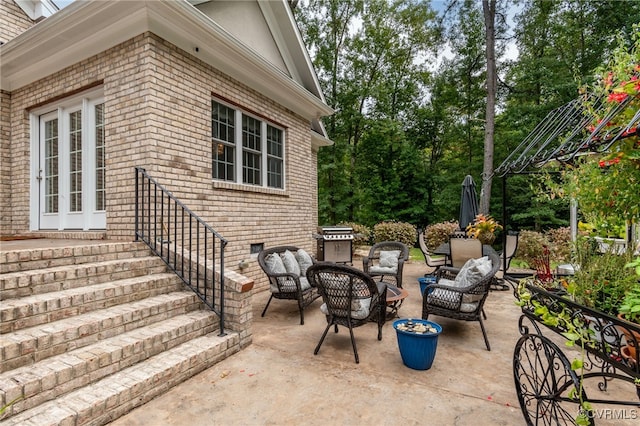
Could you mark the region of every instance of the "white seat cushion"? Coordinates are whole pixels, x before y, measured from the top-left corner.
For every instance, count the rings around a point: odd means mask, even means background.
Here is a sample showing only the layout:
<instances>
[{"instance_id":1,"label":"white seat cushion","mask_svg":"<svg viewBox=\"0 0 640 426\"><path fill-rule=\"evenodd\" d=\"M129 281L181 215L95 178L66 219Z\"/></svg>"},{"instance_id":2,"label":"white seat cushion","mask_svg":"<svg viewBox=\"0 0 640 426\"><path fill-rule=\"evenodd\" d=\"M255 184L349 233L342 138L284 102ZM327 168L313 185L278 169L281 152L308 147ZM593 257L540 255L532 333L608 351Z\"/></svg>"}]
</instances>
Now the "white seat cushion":
<instances>
[{"instance_id":1,"label":"white seat cushion","mask_svg":"<svg viewBox=\"0 0 640 426\"><path fill-rule=\"evenodd\" d=\"M397 266L396 268L386 267L376 265L369 268L369 274L378 275L395 275L397 272Z\"/></svg>"}]
</instances>

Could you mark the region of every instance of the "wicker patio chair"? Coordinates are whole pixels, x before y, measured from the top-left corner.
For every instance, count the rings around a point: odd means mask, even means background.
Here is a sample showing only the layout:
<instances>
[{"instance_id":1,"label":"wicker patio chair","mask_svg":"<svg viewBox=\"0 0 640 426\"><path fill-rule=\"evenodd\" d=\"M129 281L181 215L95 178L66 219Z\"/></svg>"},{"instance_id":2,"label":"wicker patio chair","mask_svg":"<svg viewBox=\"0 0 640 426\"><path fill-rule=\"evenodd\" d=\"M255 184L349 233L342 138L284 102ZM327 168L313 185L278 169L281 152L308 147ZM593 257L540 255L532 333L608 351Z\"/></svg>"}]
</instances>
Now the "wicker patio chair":
<instances>
[{"instance_id":1,"label":"wicker patio chair","mask_svg":"<svg viewBox=\"0 0 640 426\"><path fill-rule=\"evenodd\" d=\"M258 262L261 267L269 279L271 294L261 316L264 317L272 299L293 300L297 301L300 315L300 324L304 325L304 308L310 304L320 296L316 289L310 285L306 277L306 270L316 261L310 256L304 256L297 247L291 246L280 246L262 250L258 256ZM290 255L285 255L286 251L290 253L294 256L294 261L292 264Z\"/></svg>"},{"instance_id":2,"label":"wicker patio chair","mask_svg":"<svg viewBox=\"0 0 640 426\"><path fill-rule=\"evenodd\" d=\"M422 318L427 319L432 314L459 320L470 321L479 321L487 350L490 351L490 346L483 322L483 307L489 292L490 287L500 266L500 260L498 255L492 248L486 248L487 254L491 265L478 266L478 262L472 265L471 261L461 269L449 267L441 267L436 274L438 282L426 286L423 296L423 303ZM478 258L472 261L477 262Z\"/></svg>"},{"instance_id":3,"label":"wicker patio chair","mask_svg":"<svg viewBox=\"0 0 640 426\"><path fill-rule=\"evenodd\" d=\"M407 246L401 242L391 241L378 242L372 246L368 255L363 258L363 271L375 279L377 278L381 281L388 282L402 288L403 263L409 259L409 250Z\"/></svg>"},{"instance_id":4,"label":"wicker patio chair","mask_svg":"<svg viewBox=\"0 0 640 426\"><path fill-rule=\"evenodd\" d=\"M442 266L446 266L446 256L437 257L433 257L432 254L428 248L426 243L424 239L424 233L421 229L418 233L418 238L419 246L424 256L427 267L428 266L436 269L432 272L435 273Z\"/></svg>"},{"instance_id":5,"label":"wicker patio chair","mask_svg":"<svg viewBox=\"0 0 640 426\"><path fill-rule=\"evenodd\" d=\"M382 340L382 330L386 317L386 284L382 282L375 282L372 277L353 267L329 262L319 262L308 268L307 277L312 286L316 287L321 295L324 302L320 310L326 315L327 325L314 352L316 356L332 324L337 334L339 325L349 328L350 335L356 363L360 363L354 336L353 328L366 324L373 320L377 321L378 329L378 340Z\"/></svg>"}]
</instances>

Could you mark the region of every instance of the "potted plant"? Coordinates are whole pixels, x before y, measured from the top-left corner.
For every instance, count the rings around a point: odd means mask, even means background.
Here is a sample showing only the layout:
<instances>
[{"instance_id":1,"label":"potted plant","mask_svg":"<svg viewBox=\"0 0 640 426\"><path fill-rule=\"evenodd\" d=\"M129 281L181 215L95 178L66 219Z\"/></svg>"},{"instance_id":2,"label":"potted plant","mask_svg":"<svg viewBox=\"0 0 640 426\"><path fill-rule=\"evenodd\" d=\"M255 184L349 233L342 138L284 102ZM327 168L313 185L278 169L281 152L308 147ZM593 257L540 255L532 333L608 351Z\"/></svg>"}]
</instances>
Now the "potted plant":
<instances>
[{"instance_id":1,"label":"potted plant","mask_svg":"<svg viewBox=\"0 0 640 426\"><path fill-rule=\"evenodd\" d=\"M626 321L637 324L640 324L640 284L637 280L636 285L627 292L621 304L618 308L618 317ZM626 350L626 356L635 362L636 358L636 349L640 341L640 334L632 330L622 329L625 336L627 345ZM626 264L625 266L634 270L637 277L640 278L640 255L635 260Z\"/></svg>"},{"instance_id":2,"label":"potted plant","mask_svg":"<svg viewBox=\"0 0 640 426\"><path fill-rule=\"evenodd\" d=\"M399 319L394 322L393 326L396 331L397 340L403 363L408 367L417 370L428 370L432 365L436 353L438 336L442 331L442 327L438 324L431 321L420 319Z\"/></svg>"},{"instance_id":3,"label":"potted plant","mask_svg":"<svg viewBox=\"0 0 640 426\"><path fill-rule=\"evenodd\" d=\"M466 229L468 237L479 239L483 244L490 245L494 242L496 237L495 232L502 229L502 226L498 224L498 222L489 215L478 214L473 223L469 224Z\"/></svg>"}]
</instances>

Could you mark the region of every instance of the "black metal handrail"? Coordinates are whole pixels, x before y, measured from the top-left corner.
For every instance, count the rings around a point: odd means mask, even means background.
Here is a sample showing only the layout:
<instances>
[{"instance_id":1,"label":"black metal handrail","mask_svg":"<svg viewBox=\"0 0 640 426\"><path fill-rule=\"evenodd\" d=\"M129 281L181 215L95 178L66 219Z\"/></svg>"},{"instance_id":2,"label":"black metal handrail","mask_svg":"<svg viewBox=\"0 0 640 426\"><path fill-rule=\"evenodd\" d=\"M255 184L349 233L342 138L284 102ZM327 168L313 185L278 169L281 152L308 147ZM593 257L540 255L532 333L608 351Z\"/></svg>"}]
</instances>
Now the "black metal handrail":
<instances>
[{"instance_id":1,"label":"black metal handrail","mask_svg":"<svg viewBox=\"0 0 640 426\"><path fill-rule=\"evenodd\" d=\"M228 241L219 234L147 173L143 168L135 167L136 198L135 203L135 238L147 244L153 252L161 258L165 263L202 301L208 307L220 317L220 335L224 335L224 250Z\"/></svg>"}]
</instances>

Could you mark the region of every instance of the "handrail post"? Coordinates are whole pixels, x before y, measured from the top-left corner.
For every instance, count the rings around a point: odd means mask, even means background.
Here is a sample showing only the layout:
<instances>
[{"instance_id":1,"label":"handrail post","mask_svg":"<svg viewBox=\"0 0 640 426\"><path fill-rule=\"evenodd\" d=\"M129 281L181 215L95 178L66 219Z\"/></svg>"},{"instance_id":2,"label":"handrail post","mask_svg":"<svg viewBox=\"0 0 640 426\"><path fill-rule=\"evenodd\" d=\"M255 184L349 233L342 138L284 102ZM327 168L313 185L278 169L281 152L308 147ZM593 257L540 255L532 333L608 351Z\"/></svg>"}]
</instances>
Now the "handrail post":
<instances>
[{"instance_id":1,"label":"handrail post","mask_svg":"<svg viewBox=\"0 0 640 426\"><path fill-rule=\"evenodd\" d=\"M227 242L221 239L220 250L221 250L220 257L220 294L219 298L220 300L220 316L219 314L220 322L220 336L225 336L226 334L224 330L224 317L225 306L224 299L225 301L224 291L225 287L224 268L224 249L227 243Z\"/></svg>"}]
</instances>

